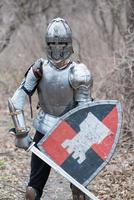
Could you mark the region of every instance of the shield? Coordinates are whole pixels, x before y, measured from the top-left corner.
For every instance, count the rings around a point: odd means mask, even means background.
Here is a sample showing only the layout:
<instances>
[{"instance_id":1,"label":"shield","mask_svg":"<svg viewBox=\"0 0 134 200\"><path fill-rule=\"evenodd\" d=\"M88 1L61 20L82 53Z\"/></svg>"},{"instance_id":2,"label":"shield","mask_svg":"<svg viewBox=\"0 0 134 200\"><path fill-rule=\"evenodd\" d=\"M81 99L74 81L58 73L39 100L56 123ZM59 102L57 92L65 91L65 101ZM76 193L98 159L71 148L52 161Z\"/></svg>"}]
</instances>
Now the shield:
<instances>
[{"instance_id":1,"label":"shield","mask_svg":"<svg viewBox=\"0 0 134 200\"><path fill-rule=\"evenodd\" d=\"M104 167L110 160L114 152L118 142L121 130L122 114L121 104L115 100L109 100L105 101L100 101L87 104L86 105L77 107L70 111L59 119L47 138L44 137L38 144L40 151L57 165L59 171L65 172L66 175L72 178L72 182L70 178L69 179L74 185L79 186L75 182L80 184L82 186L86 186Z\"/></svg>"}]
</instances>

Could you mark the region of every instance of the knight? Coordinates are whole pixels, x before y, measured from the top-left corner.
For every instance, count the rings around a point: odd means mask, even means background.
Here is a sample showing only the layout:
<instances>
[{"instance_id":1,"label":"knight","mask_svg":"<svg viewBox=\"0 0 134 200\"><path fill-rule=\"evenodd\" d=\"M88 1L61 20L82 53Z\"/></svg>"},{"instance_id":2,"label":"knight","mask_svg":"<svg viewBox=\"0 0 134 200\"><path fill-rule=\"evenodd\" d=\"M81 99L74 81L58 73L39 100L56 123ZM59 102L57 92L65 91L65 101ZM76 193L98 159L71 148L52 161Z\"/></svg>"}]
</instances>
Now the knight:
<instances>
[{"instance_id":1,"label":"knight","mask_svg":"<svg viewBox=\"0 0 134 200\"><path fill-rule=\"evenodd\" d=\"M39 111L33 122L33 126L36 131L33 141L35 142L35 146L39 142L44 135L47 135L58 119L67 112L75 107L92 101L91 95L92 81L93 83L91 74L86 65L72 61L70 58L73 52L72 37L72 33L71 29L68 24L64 19L60 18L54 18L49 24L45 36L46 45L47 49L47 59L39 58L35 63L31 65L26 74L22 82L12 97L8 101L9 110L14 124L15 140L15 145L19 148L27 150L31 144L32 140L29 133L29 129L26 124L24 113L24 108L26 96L32 97L31 96L36 89L37 91L39 103ZM36 155L32 154L31 163L31 171L28 185L26 189L25 200L40 200L42 195L43 189L47 181L50 171L51 167L39 158ZM73 200L85 200L88 198L81 191L71 184Z\"/></svg>"}]
</instances>

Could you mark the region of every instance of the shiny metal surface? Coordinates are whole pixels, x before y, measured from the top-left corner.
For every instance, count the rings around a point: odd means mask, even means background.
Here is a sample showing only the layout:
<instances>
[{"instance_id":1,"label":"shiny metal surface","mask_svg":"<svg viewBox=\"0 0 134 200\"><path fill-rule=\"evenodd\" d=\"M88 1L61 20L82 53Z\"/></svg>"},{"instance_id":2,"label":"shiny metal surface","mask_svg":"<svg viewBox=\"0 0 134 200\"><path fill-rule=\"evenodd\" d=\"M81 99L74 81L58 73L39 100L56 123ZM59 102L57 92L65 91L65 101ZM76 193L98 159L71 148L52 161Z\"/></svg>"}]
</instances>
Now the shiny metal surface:
<instances>
[{"instance_id":1,"label":"shiny metal surface","mask_svg":"<svg viewBox=\"0 0 134 200\"><path fill-rule=\"evenodd\" d=\"M72 67L72 64L71 64L67 67L61 70L56 68L53 64L49 62L48 64L43 67L43 75L38 86L38 88L39 102L41 107L44 112L55 116L59 116L64 114L66 112L73 108L75 103L74 98L74 91L72 87L70 86L69 79L70 68Z\"/></svg>"},{"instance_id":2,"label":"shiny metal surface","mask_svg":"<svg viewBox=\"0 0 134 200\"><path fill-rule=\"evenodd\" d=\"M84 64L80 63L81 64L76 64L71 68L70 73L69 79L71 84L75 91L75 101L79 102L80 105L81 103L91 101L92 97L91 99L91 90L93 82L92 77L90 72L86 66Z\"/></svg>"},{"instance_id":3,"label":"shiny metal surface","mask_svg":"<svg viewBox=\"0 0 134 200\"><path fill-rule=\"evenodd\" d=\"M43 74L39 84L37 88L39 97L39 102L41 109L34 121L33 125L35 129L42 133L47 134L53 126L54 126L58 119L58 117L64 114L73 108L78 104L82 104L91 101L91 97L89 91L92 85L92 82L91 75L86 66L82 64L81 65L74 62L65 68L61 69L57 69L53 64L49 62L49 63L45 62L43 66Z\"/></svg>"},{"instance_id":4,"label":"shiny metal surface","mask_svg":"<svg viewBox=\"0 0 134 200\"><path fill-rule=\"evenodd\" d=\"M45 135L45 137L48 137L49 132L57 122L59 119L59 117L56 117L52 115L44 113L45 112L41 109L38 113L36 117L33 122L33 127L38 131Z\"/></svg>"},{"instance_id":5,"label":"shiny metal surface","mask_svg":"<svg viewBox=\"0 0 134 200\"><path fill-rule=\"evenodd\" d=\"M38 85L37 84L37 80L31 68L28 73L26 77L23 81L21 85L16 91L11 100L13 105L15 109L21 111L21 114L13 117L13 122L19 124L15 124L15 127L22 127L26 128L25 122L24 115L22 111L24 107L25 101L27 95L22 88L23 83L27 90L32 90L36 85L37 87L39 99L39 103L42 111L38 114L33 123L35 128L39 131L45 134L48 132L55 122L53 122L52 118L46 118L46 114L58 117L64 114L73 108L78 104L82 104L91 100L91 96L90 93L92 85L92 78L90 73L85 65L73 62L61 69L58 68L52 63L42 59L43 64L42 69L42 77ZM43 117L42 115L43 112Z\"/></svg>"},{"instance_id":6,"label":"shiny metal surface","mask_svg":"<svg viewBox=\"0 0 134 200\"><path fill-rule=\"evenodd\" d=\"M22 132L27 132L27 129L24 116L23 110L19 110L15 109L15 108L10 98L8 101L8 105L10 113L11 116L16 130L16 134L22 134Z\"/></svg>"},{"instance_id":7,"label":"shiny metal surface","mask_svg":"<svg viewBox=\"0 0 134 200\"><path fill-rule=\"evenodd\" d=\"M32 91L35 86L37 83L37 79L34 74L32 68L31 68L28 73L26 78L24 79L23 80L20 86L15 92L12 98L10 100L9 98L8 104L9 108L12 118L17 134L24 132L27 132L27 129L24 114L23 109L24 107L27 94L25 92L22 88L22 86L26 86L25 87L28 91Z\"/></svg>"},{"instance_id":8,"label":"shiny metal surface","mask_svg":"<svg viewBox=\"0 0 134 200\"><path fill-rule=\"evenodd\" d=\"M45 38L46 38L47 50L48 58L54 60L64 60L70 57L70 56L73 52L72 41L72 33L71 29L68 24L64 19L60 18L56 18L52 20L48 26L48 27Z\"/></svg>"}]
</instances>

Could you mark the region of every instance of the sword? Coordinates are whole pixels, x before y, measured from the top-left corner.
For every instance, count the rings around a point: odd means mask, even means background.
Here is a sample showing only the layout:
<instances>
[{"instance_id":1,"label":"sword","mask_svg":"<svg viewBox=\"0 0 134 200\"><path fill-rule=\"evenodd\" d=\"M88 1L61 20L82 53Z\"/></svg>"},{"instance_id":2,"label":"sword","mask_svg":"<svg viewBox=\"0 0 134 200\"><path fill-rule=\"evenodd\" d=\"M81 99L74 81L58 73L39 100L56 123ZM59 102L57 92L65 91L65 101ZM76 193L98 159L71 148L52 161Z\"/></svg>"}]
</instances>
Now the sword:
<instances>
[{"instance_id":1,"label":"sword","mask_svg":"<svg viewBox=\"0 0 134 200\"><path fill-rule=\"evenodd\" d=\"M38 148L33 145L36 143L32 143L30 147L29 147L27 151L31 151L33 153L49 165L56 171L66 178L68 180L78 188L89 197L93 200L99 200L95 195L88 190L82 185L78 182L72 177L67 173L53 161L39 150Z\"/></svg>"}]
</instances>

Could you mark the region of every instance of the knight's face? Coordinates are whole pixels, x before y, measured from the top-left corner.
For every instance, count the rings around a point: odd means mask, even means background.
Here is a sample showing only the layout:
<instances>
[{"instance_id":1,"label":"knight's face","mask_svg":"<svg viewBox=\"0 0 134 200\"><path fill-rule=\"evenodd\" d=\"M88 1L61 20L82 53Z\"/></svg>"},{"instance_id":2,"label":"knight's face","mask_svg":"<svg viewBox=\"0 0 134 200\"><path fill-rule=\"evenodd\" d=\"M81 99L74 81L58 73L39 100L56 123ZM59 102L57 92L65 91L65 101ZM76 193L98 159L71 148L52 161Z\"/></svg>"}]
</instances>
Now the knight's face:
<instances>
[{"instance_id":1,"label":"knight's face","mask_svg":"<svg viewBox=\"0 0 134 200\"><path fill-rule=\"evenodd\" d=\"M52 42L54 43L49 43L47 44L48 48L48 53L52 60L54 60L56 62L62 61L66 59L66 50L67 44L65 43L56 43Z\"/></svg>"}]
</instances>

